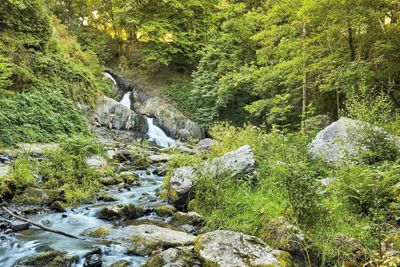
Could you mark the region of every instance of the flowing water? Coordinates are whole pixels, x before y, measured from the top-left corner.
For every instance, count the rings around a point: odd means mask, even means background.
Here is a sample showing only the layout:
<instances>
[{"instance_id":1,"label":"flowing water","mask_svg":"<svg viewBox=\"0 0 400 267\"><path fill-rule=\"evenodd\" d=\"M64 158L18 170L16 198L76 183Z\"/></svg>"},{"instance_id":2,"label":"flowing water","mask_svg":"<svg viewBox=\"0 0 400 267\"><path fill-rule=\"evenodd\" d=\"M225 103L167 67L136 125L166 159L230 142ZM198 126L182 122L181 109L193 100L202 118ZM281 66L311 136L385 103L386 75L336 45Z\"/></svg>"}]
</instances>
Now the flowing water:
<instances>
[{"instance_id":1,"label":"flowing water","mask_svg":"<svg viewBox=\"0 0 400 267\"><path fill-rule=\"evenodd\" d=\"M103 72L104 75L112 80L115 86L117 86L117 83L113 76L109 73L107 72Z\"/></svg>"},{"instance_id":2,"label":"flowing water","mask_svg":"<svg viewBox=\"0 0 400 267\"><path fill-rule=\"evenodd\" d=\"M50 249L65 251L72 256L78 255L79 259L78 263L74 263L73 267L82 267L84 263L84 255L95 247L101 247L103 253L102 260L105 265L109 265L123 258L132 262L131 267L139 266L147 260L147 257L129 256L125 255L125 248L109 241L104 241L98 240L88 237L84 240L77 240L53 233L47 232L31 225L30 229L17 233L11 244L0 247L0 267L7 267L11 266L19 260L37 255L46 252ZM118 201L109 203L101 202L91 205L84 205L71 209L64 213L55 213L36 215L29 218L31 220L43 224L51 228L65 232L73 235L78 236L86 229L112 223L112 222L95 218L97 213L105 206L129 203L146 208L153 208L164 204L155 195L156 188L162 184L164 177L160 177L154 174L148 175L143 171L133 171L139 175L141 187L133 187L128 190L124 189L122 192L117 190L109 190L109 194L118 198ZM151 141L155 141L160 146L167 147L173 144L174 140L166 135L161 129L154 125L152 118L146 118L149 126L148 134ZM165 219L154 214L139 218L132 222L137 224L141 221L148 223L160 223ZM131 104L130 99L131 92L127 92L121 101L124 106L130 108ZM107 71L102 73L112 80L116 86L117 84L115 80ZM154 171L154 167L149 167L150 172ZM113 223L119 226L118 223Z\"/></svg>"},{"instance_id":3,"label":"flowing water","mask_svg":"<svg viewBox=\"0 0 400 267\"><path fill-rule=\"evenodd\" d=\"M167 136L160 128L153 124L153 118L147 118L146 116L148 125L148 130L147 134L150 138L149 137L149 141L153 141L156 142L157 145L164 147L168 147L174 144L175 142L175 140Z\"/></svg>"},{"instance_id":4,"label":"flowing water","mask_svg":"<svg viewBox=\"0 0 400 267\"><path fill-rule=\"evenodd\" d=\"M0 266L5 267L11 266L17 261L21 259L34 256L45 252L51 249L66 251L72 256L78 255L80 260L72 266L77 267L83 266L84 260L83 255L95 247L101 247L103 252L102 260L105 265L109 265L123 258L132 262L131 266L139 266L147 260L147 257L129 256L125 255L125 248L109 241L103 241L94 239L89 237L84 237L88 240L77 240L53 233L31 226L30 229L18 233L15 238L11 246L0 247ZM129 203L146 208L153 208L166 204L156 197L155 192L156 188L162 184L164 177L160 177L152 174L148 175L143 171L135 171L140 177L141 187L133 187L129 190L125 190L121 192L116 190L109 190L108 193L118 198L118 202L101 202L90 205L84 205L71 209L64 213L59 213L43 214L30 217L31 220L42 224L47 222L48 227L78 236L86 229L112 223L112 222L95 218L97 214L104 206ZM143 222L161 222L165 219L158 216L154 213L142 217L131 222L136 224L143 220ZM153 171L155 167L150 167L149 170ZM113 224L120 226L117 222Z\"/></svg>"}]
</instances>

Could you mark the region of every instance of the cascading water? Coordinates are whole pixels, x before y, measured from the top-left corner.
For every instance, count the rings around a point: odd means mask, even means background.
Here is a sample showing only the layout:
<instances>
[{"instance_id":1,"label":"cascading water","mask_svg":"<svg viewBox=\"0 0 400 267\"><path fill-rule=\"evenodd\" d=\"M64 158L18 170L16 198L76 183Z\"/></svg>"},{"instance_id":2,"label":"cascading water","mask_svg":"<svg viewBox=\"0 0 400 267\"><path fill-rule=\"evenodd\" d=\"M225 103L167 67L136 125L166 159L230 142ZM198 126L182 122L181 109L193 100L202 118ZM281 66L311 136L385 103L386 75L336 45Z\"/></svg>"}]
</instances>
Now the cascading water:
<instances>
[{"instance_id":1,"label":"cascading water","mask_svg":"<svg viewBox=\"0 0 400 267\"><path fill-rule=\"evenodd\" d=\"M117 83L113 76L109 73L107 72L103 72L104 75L112 80L115 86L117 86Z\"/></svg>"},{"instance_id":2,"label":"cascading water","mask_svg":"<svg viewBox=\"0 0 400 267\"><path fill-rule=\"evenodd\" d=\"M146 116L148 125L148 130L147 134L150 138L149 137L149 141L153 141L156 142L157 145L164 147L168 147L175 143L175 140L167 136L160 128L153 124L153 118L147 118Z\"/></svg>"},{"instance_id":3,"label":"cascading water","mask_svg":"<svg viewBox=\"0 0 400 267\"><path fill-rule=\"evenodd\" d=\"M122 104L126 107L128 107L130 110L131 105L130 96L131 96L131 92L129 92L125 94L120 102Z\"/></svg>"}]
</instances>

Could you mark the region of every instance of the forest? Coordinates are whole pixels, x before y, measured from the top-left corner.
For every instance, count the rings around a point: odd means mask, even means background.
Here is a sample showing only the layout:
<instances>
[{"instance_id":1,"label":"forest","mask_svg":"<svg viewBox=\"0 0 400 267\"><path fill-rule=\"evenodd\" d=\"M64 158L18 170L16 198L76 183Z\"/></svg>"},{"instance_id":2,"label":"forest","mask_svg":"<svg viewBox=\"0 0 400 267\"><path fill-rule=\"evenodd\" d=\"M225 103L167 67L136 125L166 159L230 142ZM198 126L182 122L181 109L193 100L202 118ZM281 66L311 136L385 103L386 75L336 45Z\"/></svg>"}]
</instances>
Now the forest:
<instances>
[{"instance_id":1,"label":"forest","mask_svg":"<svg viewBox=\"0 0 400 267\"><path fill-rule=\"evenodd\" d=\"M227 230L258 237L270 247L288 252L293 258L292 266L400 266L400 0L76 0L1 0L0 5L0 156L24 143L58 143L60 150L44 152L39 161L25 156L17 156L9 174L0 177L0 201L6 203L33 185L46 190L67 189L64 204L71 207L90 202L94 195L102 193L101 179L122 171L111 163L103 170L95 172L84 164L90 155L106 158L108 147L96 142L96 137L88 126L80 106L97 107L100 95L120 101L117 90L102 72L136 73L141 81L161 80L162 85L156 93L201 128L213 141L208 153L199 154L159 150L172 156L161 189L169 192L159 197L171 202L171 186L175 171L189 166L205 170L198 171L193 193L181 211L195 211L205 218L200 233ZM327 160L310 152L317 134L329 124L344 119L352 120L345 136L353 142L338 145L340 160ZM248 144L257 163L252 174L234 176L227 172L221 174L207 164ZM147 142L140 141L134 151L141 161L152 153ZM180 138L193 148L198 140ZM224 266L201 260L201 266ZM47 179L38 183L36 173ZM329 123L320 121L322 115Z\"/></svg>"}]
</instances>

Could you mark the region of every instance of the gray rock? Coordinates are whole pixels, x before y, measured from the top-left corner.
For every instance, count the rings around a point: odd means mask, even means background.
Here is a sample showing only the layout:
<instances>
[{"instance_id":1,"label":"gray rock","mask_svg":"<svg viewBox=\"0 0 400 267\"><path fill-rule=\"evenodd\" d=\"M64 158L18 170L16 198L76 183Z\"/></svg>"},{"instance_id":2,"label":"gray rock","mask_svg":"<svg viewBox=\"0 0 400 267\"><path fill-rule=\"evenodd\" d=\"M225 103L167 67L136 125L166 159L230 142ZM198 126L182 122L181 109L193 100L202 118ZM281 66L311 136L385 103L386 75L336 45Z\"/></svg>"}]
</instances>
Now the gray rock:
<instances>
[{"instance_id":1,"label":"gray rock","mask_svg":"<svg viewBox=\"0 0 400 267\"><path fill-rule=\"evenodd\" d=\"M43 155L45 149L46 150L54 150L58 148L59 148L59 144L33 144L21 143L17 145L20 150L20 153L26 152L36 154L34 155L39 156Z\"/></svg>"},{"instance_id":2,"label":"gray rock","mask_svg":"<svg viewBox=\"0 0 400 267\"><path fill-rule=\"evenodd\" d=\"M159 175L160 176L165 176L167 174L169 163L166 163L156 168L155 173Z\"/></svg>"},{"instance_id":3,"label":"gray rock","mask_svg":"<svg viewBox=\"0 0 400 267\"><path fill-rule=\"evenodd\" d=\"M7 175L10 168L9 165L0 164L0 177L3 177Z\"/></svg>"},{"instance_id":4,"label":"gray rock","mask_svg":"<svg viewBox=\"0 0 400 267\"><path fill-rule=\"evenodd\" d=\"M154 257L149 259L144 265L144 267L151 267L155 266L160 267L190 267L194 265L190 265L183 260L183 258L185 258L187 262L189 258L190 259L192 263L193 260L190 254L181 250L175 249L176 248L171 248L167 250L162 252Z\"/></svg>"},{"instance_id":5,"label":"gray rock","mask_svg":"<svg viewBox=\"0 0 400 267\"><path fill-rule=\"evenodd\" d=\"M125 218L134 219L140 217L144 215L144 209L140 207L136 207L135 205L131 204L117 204L119 205L105 207L98 213L97 218L101 219L114 220L119 220Z\"/></svg>"},{"instance_id":6,"label":"gray rock","mask_svg":"<svg viewBox=\"0 0 400 267\"><path fill-rule=\"evenodd\" d=\"M197 226L195 225L200 225L205 222L205 218L197 213L195 212L191 212L185 213L181 212L177 212L173 214L169 222L171 224L179 226L187 224Z\"/></svg>"},{"instance_id":7,"label":"gray rock","mask_svg":"<svg viewBox=\"0 0 400 267\"><path fill-rule=\"evenodd\" d=\"M230 231L220 230L219 231L211 232L205 234L198 237L195 242L195 252L202 262L207 262L207 265L211 266L232 267L263 266L291 266L291 256L287 253L283 253L276 251L274 251L260 239L256 237Z\"/></svg>"},{"instance_id":8,"label":"gray rock","mask_svg":"<svg viewBox=\"0 0 400 267\"><path fill-rule=\"evenodd\" d=\"M30 224L28 223L27 222L14 220L15 221L10 221L9 224L10 222L10 227L14 230L18 232L19 231L20 231L24 230L29 229Z\"/></svg>"},{"instance_id":9,"label":"gray rock","mask_svg":"<svg viewBox=\"0 0 400 267\"><path fill-rule=\"evenodd\" d=\"M177 211L175 207L171 205L164 205L166 206L161 206L156 208L155 210L158 215L161 216L171 216Z\"/></svg>"},{"instance_id":10,"label":"gray rock","mask_svg":"<svg viewBox=\"0 0 400 267\"><path fill-rule=\"evenodd\" d=\"M156 155L152 155L147 158L149 158L154 162L166 162L171 160L175 155L172 155L163 153L163 154Z\"/></svg>"},{"instance_id":11,"label":"gray rock","mask_svg":"<svg viewBox=\"0 0 400 267\"><path fill-rule=\"evenodd\" d=\"M227 153L221 157L215 158L211 161L208 161L202 164L178 168L171 177L168 195L168 199L169 203L179 208L188 204L190 199L193 195L192 189L196 181L197 174L206 173L209 175L217 176L224 173L230 175L231 177L251 175L255 169L256 160L255 159L252 150L249 145L245 145L234 151Z\"/></svg>"},{"instance_id":12,"label":"gray rock","mask_svg":"<svg viewBox=\"0 0 400 267\"><path fill-rule=\"evenodd\" d=\"M13 265L15 267L46 267L50 266L55 267L70 267L73 261L71 257L68 257L68 256L67 252L55 251L51 251L53 252L49 252L42 254L23 260L20 261Z\"/></svg>"},{"instance_id":13,"label":"gray rock","mask_svg":"<svg viewBox=\"0 0 400 267\"><path fill-rule=\"evenodd\" d=\"M106 166L107 166L107 161L101 157L97 156L93 156L86 159L85 162L90 168L95 169L100 169Z\"/></svg>"},{"instance_id":14,"label":"gray rock","mask_svg":"<svg viewBox=\"0 0 400 267\"><path fill-rule=\"evenodd\" d=\"M349 161L353 159L359 159L361 153L365 152L369 149L363 144L363 139L369 138L365 136L365 131L375 134L381 135L388 140L393 140L398 147L399 145L398 137L390 135L382 128L371 125L367 123L342 117L337 121L331 124L317 134L317 135L310 145L309 152L315 157L320 157L329 162L335 163L343 161Z\"/></svg>"},{"instance_id":15,"label":"gray rock","mask_svg":"<svg viewBox=\"0 0 400 267\"><path fill-rule=\"evenodd\" d=\"M127 267L131 266L131 262L127 260L120 260L110 265L110 267Z\"/></svg>"},{"instance_id":16,"label":"gray rock","mask_svg":"<svg viewBox=\"0 0 400 267\"><path fill-rule=\"evenodd\" d=\"M48 206L52 204L57 200L62 201L65 199L65 191L63 190L55 190L39 189L31 187L28 187L22 194L15 196L14 197L12 201L14 203L20 203L34 205L46 205Z\"/></svg>"},{"instance_id":17,"label":"gray rock","mask_svg":"<svg viewBox=\"0 0 400 267\"><path fill-rule=\"evenodd\" d=\"M207 138L206 139L200 140L198 144L197 143L198 148L200 151L209 152L211 148L211 144L213 141L213 139Z\"/></svg>"},{"instance_id":18,"label":"gray rock","mask_svg":"<svg viewBox=\"0 0 400 267\"><path fill-rule=\"evenodd\" d=\"M88 119L91 124L99 123L100 125L108 127L109 129L126 130L131 130L129 129L145 132L147 131L147 126L145 129L143 126L143 120L142 115L137 114L131 110L115 100L105 97L101 97L98 104L92 111L88 116Z\"/></svg>"},{"instance_id":19,"label":"gray rock","mask_svg":"<svg viewBox=\"0 0 400 267\"><path fill-rule=\"evenodd\" d=\"M195 234L197 232L196 228L191 225L187 224L185 224L181 226L182 231L187 232L185 233Z\"/></svg>"},{"instance_id":20,"label":"gray rock","mask_svg":"<svg viewBox=\"0 0 400 267\"><path fill-rule=\"evenodd\" d=\"M86 230L81 234L108 240L120 243L128 248L128 253L134 255L151 255L153 251L160 249L165 249L178 246L187 245L192 245L195 238L194 236L183 232L171 230L167 228L163 228L153 225L140 225L136 226L132 225L122 228L117 228L112 225L103 225L103 226Z\"/></svg>"}]
</instances>

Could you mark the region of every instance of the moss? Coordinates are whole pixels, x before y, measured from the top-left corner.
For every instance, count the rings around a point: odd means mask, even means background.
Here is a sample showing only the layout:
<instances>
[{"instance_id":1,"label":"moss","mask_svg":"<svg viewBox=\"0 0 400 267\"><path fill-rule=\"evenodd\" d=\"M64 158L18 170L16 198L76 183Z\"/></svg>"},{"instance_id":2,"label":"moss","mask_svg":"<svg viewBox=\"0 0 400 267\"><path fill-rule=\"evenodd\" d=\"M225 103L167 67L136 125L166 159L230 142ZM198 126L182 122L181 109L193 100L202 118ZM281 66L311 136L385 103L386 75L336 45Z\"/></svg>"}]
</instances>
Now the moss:
<instances>
[{"instance_id":1,"label":"moss","mask_svg":"<svg viewBox=\"0 0 400 267\"><path fill-rule=\"evenodd\" d=\"M125 217L130 219L134 219L143 216L144 212L143 208L139 207L134 206L136 205L130 204L118 204L120 205L106 207L104 208L98 213L97 218L101 219L114 220L118 220Z\"/></svg>"},{"instance_id":2,"label":"moss","mask_svg":"<svg viewBox=\"0 0 400 267\"><path fill-rule=\"evenodd\" d=\"M287 252L283 251L279 251L279 255L278 253L276 253L276 257L279 262L281 267L291 267L293 265L292 262L292 256Z\"/></svg>"},{"instance_id":3,"label":"moss","mask_svg":"<svg viewBox=\"0 0 400 267\"><path fill-rule=\"evenodd\" d=\"M88 235L88 236L96 238L105 237L103 236L108 236L110 234L110 230L105 227L110 227L107 225L103 226L102 226L94 230L89 232ZM115 226L112 226L112 228L115 228Z\"/></svg>"},{"instance_id":4,"label":"moss","mask_svg":"<svg viewBox=\"0 0 400 267\"><path fill-rule=\"evenodd\" d=\"M194 249L195 253L199 256L199 252L203 249L206 247L205 246L201 244L204 239L204 235L200 235L196 237L194 241L194 245L195 245Z\"/></svg>"},{"instance_id":5,"label":"moss","mask_svg":"<svg viewBox=\"0 0 400 267\"><path fill-rule=\"evenodd\" d=\"M43 208L26 208L22 210L22 213L27 214L25 215L35 214L35 213L43 210Z\"/></svg>"},{"instance_id":6,"label":"moss","mask_svg":"<svg viewBox=\"0 0 400 267\"><path fill-rule=\"evenodd\" d=\"M115 197L107 194L103 196L103 201L106 202L111 202L118 201L118 198Z\"/></svg>"},{"instance_id":7,"label":"moss","mask_svg":"<svg viewBox=\"0 0 400 267\"><path fill-rule=\"evenodd\" d=\"M164 266L166 263L163 258L163 257L158 255L148 260L144 265L144 267L157 267Z\"/></svg>"},{"instance_id":8,"label":"moss","mask_svg":"<svg viewBox=\"0 0 400 267\"><path fill-rule=\"evenodd\" d=\"M145 171L146 175L151 175L151 172L148 170Z\"/></svg>"},{"instance_id":9,"label":"moss","mask_svg":"<svg viewBox=\"0 0 400 267\"><path fill-rule=\"evenodd\" d=\"M66 211L66 207L65 207L64 203L63 203L59 201L55 201L51 206L50 208L58 212L64 212Z\"/></svg>"},{"instance_id":10,"label":"moss","mask_svg":"<svg viewBox=\"0 0 400 267\"><path fill-rule=\"evenodd\" d=\"M192 200L188 203L188 205L187 210L190 211L195 211L197 208L197 201L198 200L194 199Z\"/></svg>"},{"instance_id":11,"label":"moss","mask_svg":"<svg viewBox=\"0 0 400 267\"><path fill-rule=\"evenodd\" d=\"M44 267L67 267L71 266L72 262L72 258L68 257L66 252L57 251L54 251L36 256L26 260L20 261L17 265L27 266Z\"/></svg>"},{"instance_id":12,"label":"moss","mask_svg":"<svg viewBox=\"0 0 400 267\"><path fill-rule=\"evenodd\" d=\"M142 256L151 255L153 251L157 250L163 247L163 246L162 242L152 242L145 238L141 236L137 235L133 235L129 240L133 243L132 244L127 250L128 255L138 255Z\"/></svg>"},{"instance_id":13,"label":"moss","mask_svg":"<svg viewBox=\"0 0 400 267\"><path fill-rule=\"evenodd\" d=\"M158 215L163 216L171 216L176 212L176 208L170 205L166 205L166 206L157 207L155 210Z\"/></svg>"}]
</instances>

